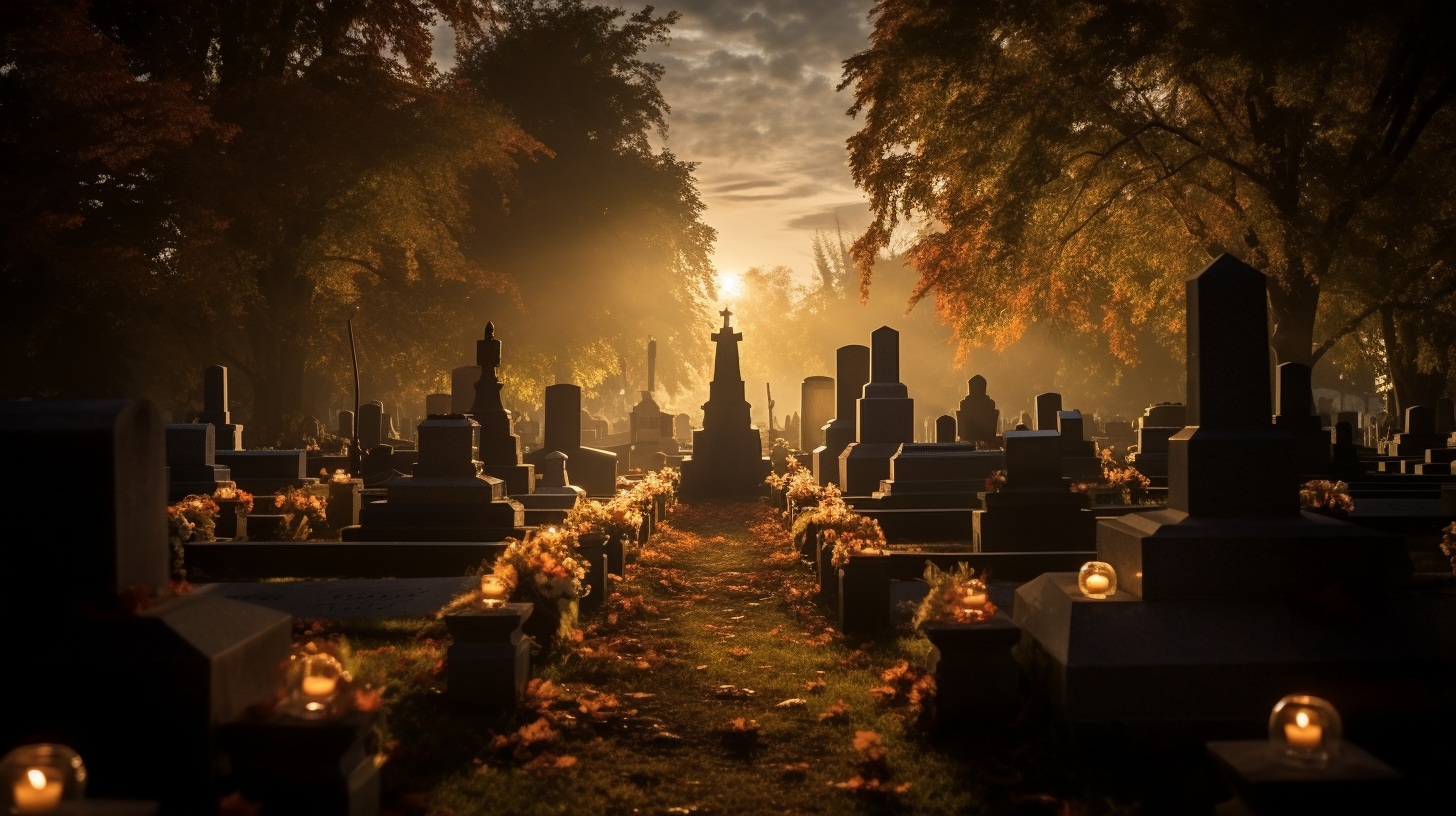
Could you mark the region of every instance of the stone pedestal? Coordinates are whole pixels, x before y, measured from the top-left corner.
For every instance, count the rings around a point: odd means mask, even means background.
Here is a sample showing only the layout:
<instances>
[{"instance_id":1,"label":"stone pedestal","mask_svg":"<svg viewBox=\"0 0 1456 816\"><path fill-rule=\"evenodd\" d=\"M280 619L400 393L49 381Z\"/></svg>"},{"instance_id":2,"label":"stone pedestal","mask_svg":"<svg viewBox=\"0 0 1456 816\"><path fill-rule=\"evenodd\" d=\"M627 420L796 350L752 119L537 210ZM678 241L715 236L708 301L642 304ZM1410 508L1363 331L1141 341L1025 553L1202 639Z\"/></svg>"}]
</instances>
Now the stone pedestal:
<instances>
[{"instance_id":1,"label":"stone pedestal","mask_svg":"<svg viewBox=\"0 0 1456 816\"><path fill-rule=\"evenodd\" d=\"M751 424L749 404L744 397L744 384L740 374L738 346L743 334L734 332L729 323L731 312L724 309L724 326L710 338L716 343L714 374L708 402L704 404L704 428L694 432L692 457L683 461L681 491L684 498L726 498L758 495L764 488L763 481L770 471L770 462L761 455L760 434Z\"/></svg>"},{"instance_id":2,"label":"stone pedestal","mask_svg":"<svg viewBox=\"0 0 1456 816\"><path fill-rule=\"evenodd\" d=\"M1004 454L998 450L978 450L975 443L910 443L902 445L890 462L890 478L882 481L872 503L861 503L857 511L879 522L888 540L895 542L968 540L972 529L972 510L981 507L979 495L984 489L985 479L994 471L1004 468Z\"/></svg>"},{"instance_id":3,"label":"stone pedestal","mask_svg":"<svg viewBox=\"0 0 1456 816\"><path fill-rule=\"evenodd\" d=\"M232 764L232 781L245 798L262 805L265 813L329 816L370 816L380 811L380 771L385 760L374 732L377 713L355 713L337 720L304 720L281 714L262 721L245 721L225 726L220 736Z\"/></svg>"},{"instance_id":4,"label":"stone pedestal","mask_svg":"<svg viewBox=\"0 0 1456 816\"><path fill-rule=\"evenodd\" d=\"M838 569L838 606L840 631L848 637L857 638L872 635L887 628L890 622L890 578L887 571L889 555L861 555L851 557L848 563Z\"/></svg>"},{"instance_id":5,"label":"stone pedestal","mask_svg":"<svg viewBox=\"0 0 1456 816\"><path fill-rule=\"evenodd\" d=\"M864 385L870 381L870 348L858 345L848 345L839 348L836 353L836 414L834 419L821 427L824 439L823 444L812 451L813 469L819 485L839 484L840 478L839 458L847 446L856 441L856 402Z\"/></svg>"},{"instance_id":6,"label":"stone pedestal","mask_svg":"<svg viewBox=\"0 0 1456 816\"><path fill-rule=\"evenodd\" d=\"M1021 639L1021 629L1005 614L998 612L984 621L969 623L925 623L920 627L933 645L926 664L936 681L936 729L941 730L1002 725L1014 719L1020 711L1021 668L1012 655L1012 649Z\"/></svg>"},{"instance_id":7,"label":"stone pedestal","mask_svg":"<svg viewBox=\"0 0 1456 816\"><path fill-rule=\"evenodd\" d=\"M362 479L352 479L346 482L328 481L329 494L326 514L330 526L337 530L347 526L357 525L362 504L362 492L364 485Z\"/></svg>"},{"instance_id":8,"label":"stone pedestal","mask_svg":"<svg viewBox=\"0 0 1456 816\"><path fill-rule=\"evenodd\" d=\"M1137 435L1138 452L1129 463L1150 480L1153 487L1166 487L1168 483L1168 440L1185 426L1185 406L1177 403L1161 403L1149 407L1139 421Z\"/></svg>"},{"instance_id":9,"label":"stone pedestal","mask_svg":"<svg viewBox=\"0 0 1456 816\"><path fill-rule=\"evenodd\" d=\"M230 481L230 468L215 463L214 426L206 423L192 424L167 424L166 429L166 459L168 471L167 502L176 502L190 494L211 496L221 483Z\"/></svg>"},{"instance_id":10,"label":"stone pedestal","mask_svg":"<svg viewBox=\"0 0 1456 816\"><path fill-rule=\"evenodd\" d=\"M871 381L864 386L863 395L857 402L856 442L848 447L840 456L840 489L846 495L868 495L878 489L880 482L890 476L890 460L899 450L901 443L914 443L914 404L905 385L899 381L899 335L893 328L883 326L872 333L871 360Z\"/></svg>"},{"instance_id":11,"label":"stone pedestal","mask_svg":"<svg viewBox=\"0 0 1456 816\"><path fill-rule=\"evenodd\" d=\"M475 712L512 709L522 697L531 674L530 641L522 635L522 626L535 609L530 603L509 603L498 609L472 609L443 617L453 641L446 653L447 695L451 703Z\"/></svg>"},{"instance_id":12,"label":"stone pedestal","mask_svg":"<svg viewBox=\"0 0 1456 816\"><path fill-rule=\"evenodd\" d=\"M1257 816L1296 816L1300 814L1336 814L1410 813L1409 803L1403 800L1403 775L1360 748L1346 741L1340 753L1324 765L1303 762L1278 754L1267 740L1212 741L1207 745L1209 753L1247 811Z\"/></svg>"}]
</instances>

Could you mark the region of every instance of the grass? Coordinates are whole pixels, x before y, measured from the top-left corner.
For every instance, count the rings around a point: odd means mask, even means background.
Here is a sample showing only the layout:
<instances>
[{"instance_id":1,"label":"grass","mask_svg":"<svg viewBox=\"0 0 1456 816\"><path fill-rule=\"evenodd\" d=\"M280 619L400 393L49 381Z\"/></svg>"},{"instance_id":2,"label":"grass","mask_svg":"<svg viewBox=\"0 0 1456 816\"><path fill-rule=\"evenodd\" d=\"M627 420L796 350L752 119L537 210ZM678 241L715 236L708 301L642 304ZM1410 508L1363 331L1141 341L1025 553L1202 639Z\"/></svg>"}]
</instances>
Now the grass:
<instances>
[{"instance_id":1,"label":"grass","mask_svg":"<svg viewBox=\"0 0 1456 816\"><path fill-rule=\"evenodd\" d=\"M387 688L385 811L397 814L524 814L1095 813L1130 812L1087 784L1093 774L1052 753L1054 743L1039 727L932 741L912 686L930 648L922 636L901 631L871 644L845 643L813 596L813 578L789 553L788 535L765 506L742 504L679 506L602 609L584 621L584 638L537 661L533 694L518 710L498 716L472 716L448 708L443 697L445 632L439 620L299 622L302 631L344 634L354 646L359 678ZM855 779L883 777L878 792L837 787ZM875 732L886 752L881 758L864 736L856 749L857 732Z\"/></svg>"}]
</instances>

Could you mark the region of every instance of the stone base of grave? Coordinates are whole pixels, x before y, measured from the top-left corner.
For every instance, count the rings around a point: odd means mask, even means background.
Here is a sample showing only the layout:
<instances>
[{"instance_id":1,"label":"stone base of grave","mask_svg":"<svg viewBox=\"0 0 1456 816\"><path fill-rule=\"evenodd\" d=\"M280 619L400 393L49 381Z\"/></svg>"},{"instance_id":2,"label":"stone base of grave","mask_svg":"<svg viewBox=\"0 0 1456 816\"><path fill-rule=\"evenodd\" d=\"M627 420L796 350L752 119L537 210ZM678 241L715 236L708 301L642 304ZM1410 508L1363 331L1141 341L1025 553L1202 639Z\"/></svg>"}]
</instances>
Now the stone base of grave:
<instances>
[{"instance_id":1,"label":"stone base of grave","mask_svg":"<svg viewBox=\"0 0 1456 816\"><path fill-rule=\"evenodd\" d=\"M363 487L363 479L353 479L347 482L328 482L329 495L326 515L328 523L336 529L359 524L359 512L363 505L362 491Z\"/></svg>"},{"instance_id":2,"label":"stone base of grave","mask_svg":"<svg viewBox=\"0 0 1456 816\"><path fill-rule=\"evenodd\" d=\"M1443 448L1447 446L1448 436L1439 434L1420 434L1402 433L1396 435L1387 443L1385 453L1390 456L1409 457L1424 457L1427 450L1434 448Z\"/></svg>"},{"instance_id":3,"label":"stone base of grave","mask_svg":"<svg viewBox=\"0 0 1456 816\"><path fill-rule=\"evenodd\" d=\"M1157 487L1168 487L1169 462L1167 453L1138 453L1128 464L1149 479L1152 486Z\"/></svg>"},{"instance_id":4,"label":"stone base of grave","mask_svg":"<svg viewBox=\"0 0 1456 816\"><path fill-rule=\"evenodd\" d=\"M606 548L607 539L605 535L596 534L581 537L576 548L577 556L584 562L586 573L582 583L591 589L579 602L579 614L586 615L600 608L603 604L609 591L609 584L607 578L609 566Z\"/></svg>"},{"instance_id":5,"label":"stone base of grave","mask_svg":"<svg viewBox=\"0 0 1456 816\"><path fill-rule=\"evenodd\" d=\"M1061 461L1062 470L1061 475L1075 483L1081 482L1090 483L1100 482L1102 478L1102 460L1097 457L1063 457Z\"/></svg>"},{"instance_id":6,"label":"stone base of grave","mask_svg":"<svg viewBox=\"0 0 1456 816\"><path fill-rule=\"evenodd\" d=\"M501 480L486 476L470 478L438 477L434 478L398 477L388 484L387 500L370 502L360 509L358 526L345 527L340 532L342 541L500 541L508 537L524 536L524 509L519 503L505 497L504 484Z\"/></svg>"},{"instance_id":7,"label":"stone base of grave","mask_svg":"<svg viewBox=\"0 0 1456 816\"><path fill-rule=\"evenodd\" d=\"M561 451L569 456L567 467L571 482L586 491L587 495L593 497L611 497L616 493L617 454L591 447L583 446L573 450ZM542 448L531 452L525 456L525 460L544 472L546 455L553 451Z\"/></svg>"},{"instance_id":8,"label":"stone base of grave","mask_svg":"<svg viewBox=\"0 0 1456 816\"><path fill-rule=\"evenodd\" d=\"M562 524L567 514L580 503L586 501L585 491L578 487L553 488L548 492L540 492L523 495L512 495L511 498L523 506L526 526L550 526Z\"/></svg>"},{"instance_id":9,"label":"stone base of grave","mask_svg":"<svg viewBox=\"0 0 1456 816\"><path fill-rule=\"evenodd\" d=\"M461 576L469 573L484 561L492 561L506 545L498 542L436 541L251 542L219 542L184 545L184 564L192 580L223 581L256 580L281 577L315 579L366 578L371 579Z\"/></svg>"},{"instance_id":10,"label":"stone base of grave","mask_svg":"<svg viewBox=\"0 0 1456 816\"><path fill-rule=\"evenodd\" d=\"M952 728L1001 725L1012 721L1020 711L1021 668L1012 655L1012 649L1021 639L1021 630L1005 613L998 612L985 621L970 623L925 623L920 627L933 645L926 666L936 681L935 721L937 730Z\"/></svg>"},{"instance_id":11,"label":"stone base of grave","mask_svg":"<svg viewBox=\"0 0 1456 816\"><path fill-rule=\"evenodd\" d=\"M517 465L487 465L482 466L481 470L484 475L498 479L505 484L505 491L512 495L526 495L532 493L535 487L535 470L534 465L527 464Z\"/></svg>"},{"instance_id":12,"label":"stone base of grave","mask_svg":"<svg viewBox=\"0 0 1456 816\"><path fill-rule=\"evenodd\" d=\"M975 509L971 507L954 507L955 503L965 500L962 494L941 497L945 503L942 507L918 508L888 507L883 503L872 509L855 507L857 512L878 522L889 543L916 542L970 542L972 538L973 522ZM936 499L927 495L926 499Z\"/></svg>"},{"instance_id":13,"label":"stone base of grave","mask_svg":"<svg viewBox=\"0 0 1456 816\"><path fill-rule=\"evenodd\" d=\"M372 816L380 811L380 772L386 756L379 752L375 730L376 713L356 713L337 720L313 721L278 714L262 722L241 722L224 727L221 736L233 768L232 782L247 800L262 804L264 813L305 813L323 816Z\"/></svg>"},{"instance_id":14,"label":"stone base of grave","mask_svg":"<svg viewBox=\"0 0 1456 816\"><path fill-rule=\"evenodd\" d=\"M1022 643L1043 653L1049 697L1072 731L1086 736L1119 734L1164 739L1213 739L1263 734L1272 705L1285 695L1298 691L1337 701L1348 733L1381 734L1391 743L1420 742L1418 733L1429 727L1449 728L1456 715L1449 705L1446 679L1456 667L1456 631L1443 623L1456 615L1456 598L1397 600L1350 607L1347 618L1330 617L1316 599L1300 601L1245 600L1145 601L1121 589L1102 601L1082 596L1075 573L1047 573L1017 588L1013 618L1026 634ZM1220 563L1234 581L1247 572L1231 560Z\"/></svg>"},{"instance_id":15,"label":"stone base of grave","mask_svg":"<svg viewBox=\"0 0 1456 816\"><path fill-rule=\"evenodd\" d=\"M216 464L228 467L231 472L231 480L244 490L257 495L266 496L291 487L296 488L319 481L308 474L307 469L306 450L223 450L219 444L215 457Z\"/></svg>"},{"instance_id":16,"label":"stone base of grave","mask_svg":"<svg viewBox=\"0 0 1456 816\"><path fill-rule=\"evenodd\" d=\"M900 450L902 443L870 443L856 442L846 447L839 457L839 487L845 496L867 496L879 489L881 482L891 477L890 461Z\"/></svg>"},{"instance_id":17,"label":"stone base of grave","mask_svg":"<svg viewBox=\"0 0 1456 816\"><path fill-rule=\"evenodd\" d=\"M222 482L231 481L230 468L220 465L197 465L193 466L169 466L167 499L170 503L179 501L188 495L196 495L211 496Z\"/></svg>"},{"instance_id":18,"label":"stone base of grave","mask_svg":"<svg viewBox=\"0 0 1456 816\"><path fill-rule=\"evenodd\" d=\"M771 471L771 462L761 455L760 436L754 428L743 428L733 432L725 432L701 430L694 431L694 454L682 462L681 494L685 498L740 498L760 495L765 488L764 481Z\"/></svg>"},{"instance_id":19,"label":"stone base of grave","mask_svg":"<svg viewBox=\"0 0 1456 816\"><path fill-rule=\"evenodd\" d=\"M976 552L1037 552L1091 550L1096 540L1096 518L1089 509L1088 497L1084 494L1055 490L1018 492L1006 491L982 494L985 510L975 511L973 519L973 541Z\"/></svg>"},{"instance_id":20,"label":"stone base of grave","mask_svg":"<svg viewBox=\"0 0 1456 816\"><path fill-rule=\"evenodd\" d=\"M887 615L890 593L890 577L885 568L889 555L851 556L848 563L837 569L838 593L838 621L840 629L848 638L872 635L883 629L888 622Z\"/></svg>"},{"instance_id":21,"label":"stone base of grave","mask_svg":"<svg viewBox=\"0 0 1456 816\"><path fill-rule=\"evenodd\" d=\"M1096 532L1099 557L1115 568L1120 588L1149 601L1302 596L1316 598L1338 587L1356 597L1380 596L1410 569L1401 539L1312 512L1287 517L1214 519L1191 517L1177 510L1163 509L1104 519Z\"/></svg>"},{"instance_id":22,"label":"stone base of grave","mask_svg":"<svg viewBox=\"0 0 1456 816\"><path fill-rule=\"evenodd\" d=\"M1409 803L1403 800L1404 778L1400 773L1356 745L1345 741L1339 753L1324 764L1305 762L1279 754L1267 739L1209 742L1208 751L1247 813L1260 814L1348 813L1410 813Z\"/></svg>"},{"instance_id":23,"label":"stone base of grave","mask_svg":"<svg viewBox=\"0 0 1456 816\"><path fill-rule=\"evenodd\" d=\"M452 704L475 711L493 711L513 708L523 695L531 673L531 641L522 634L522 625L531 615L534 605L527 603L511 603L497 609L475 609L444 616L445 624L453 639L446 656L447 696Z\"/></svg>"}]
</instances>

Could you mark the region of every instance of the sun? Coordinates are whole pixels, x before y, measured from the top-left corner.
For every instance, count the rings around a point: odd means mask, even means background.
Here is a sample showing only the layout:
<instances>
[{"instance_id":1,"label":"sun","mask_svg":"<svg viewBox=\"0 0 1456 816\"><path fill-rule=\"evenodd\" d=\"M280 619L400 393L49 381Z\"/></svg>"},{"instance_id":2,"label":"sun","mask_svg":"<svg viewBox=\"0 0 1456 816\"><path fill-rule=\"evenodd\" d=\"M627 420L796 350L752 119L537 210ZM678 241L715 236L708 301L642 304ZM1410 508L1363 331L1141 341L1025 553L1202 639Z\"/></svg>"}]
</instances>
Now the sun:
<instances>
[{"instance_id":1,"label":"sun","mask_svg":"<svg viewBox=\"0 0 1456 816\"><path fill-rule=\"evenodd\" d=\"M720 302L726 302L738 298L742 292L742 280L739 272L718 272L716 286Z\"/></svg>"}]
</instances>

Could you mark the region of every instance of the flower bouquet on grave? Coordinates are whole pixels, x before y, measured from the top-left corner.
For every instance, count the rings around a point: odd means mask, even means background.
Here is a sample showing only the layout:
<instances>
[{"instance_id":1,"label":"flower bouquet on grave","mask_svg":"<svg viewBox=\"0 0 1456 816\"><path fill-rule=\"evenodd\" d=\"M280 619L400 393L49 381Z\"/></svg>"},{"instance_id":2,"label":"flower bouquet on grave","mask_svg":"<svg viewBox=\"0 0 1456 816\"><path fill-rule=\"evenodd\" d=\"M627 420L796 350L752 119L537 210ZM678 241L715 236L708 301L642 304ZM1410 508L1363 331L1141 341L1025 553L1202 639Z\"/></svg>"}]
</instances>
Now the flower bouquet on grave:
<instances>
[{"instance_id":1,"label":"flower bouquet on grave","mask_svg":"<svg viewBox=\"0 0 1456 816\"><path fill-rule=\"evenodd\" d=\"M492 570L505 586L511 600L533 604L535 610L525 624L526 632L544 643L560 636L567 636L576 628L580 599L590 590L583 582L586 575L585 565L576 556L574 549L576 534L573 528L563 527L528 533L524 540L506 539L507 548L496 558Z\"/></svg>"},{"instance_id":2,"label":"flower bouquet on grave","mask_svg":"<svg viewBox=\"0 0 1456 816\"><path fill-rule=\"evenodd\" d=\"M832 545L832 565L836 567L845 566L851 557L858 555L877 555L885 553L886 540L878 522L870 518L850 512L838 528L823 529L820 534L825 545Z\"/></svg>"},{"instance_id":3,"label":"flower bouquet on grave","mask_svg":"<svg viewBox=\"0 0 1456 816\"><path fill-rule=\"evenodd\" d=\"M1440 544L1440 548L1443 553L1451 559L1453 574L1456 574L1456 522L1453 522L1442 529L1442 538Z\"/></svg>"},{"instance_id":4,"label":"flower bouquet on grave","mask_svg":"<svg viewBox=\"0 0 1456 816\"><path fill-rule=\"evenodd\" d=\"M928 591L915 613L912 622L914 629L925 623L963 623L984 621L995 614L996 606L990 601L985 580L974 577L975 570L966 562L959 562L954 570L948 571L942 570L932 562L927 561L923 579L928 585Z\"/></svg>"},{"instance_id":5,"label":"flower bouquet on grave","mask_svg":"<svg viewBox=\"0 0 1456 816\"><path fill-rule=\"evenodd\" d=\"M220 509L217 503L210 496L188 495L179 502L168 507L167 512L169 527L169 535L180 543L210 542L215 540L215 522Z\"/></svg>"},{"instance_id":6,"label":"flower bouquet on grave","mask_svg":"<svg viewBox=\"0 0 1456 816\"><path fill-rule=\"evenodd\" d=\"M986 478L984 484L985 492L990 493L996 493L1001 491L1007 483L1007 477L1004 470L995 470Z\"/></svg>"},{"instance_id":7,"label":"flower bouquet on grave","mask_svg":"<svg viewBox=\"0 0 1456 816\"><path fill-rule=\"evenodd\" d=\"M1338 517L1342 517L1353 511L1354 505L1347 483L1343 481L1311 480L1303 485L1300 492L1300 501L1301 509Z\"/></svg>"},{"instance_id":8,"label":"flower bouquet on grave","mask_svg":"<svg viewBox=\"0 0 1456 816\"><path fill-rule=\"evenodd\" d=\"M1140 505L1148 502L1150 494L1151 481L1132 466L1121 468L1112 468L1104 467L1103 474L1103 481L1107 486L1120 489L1122 502L1126 505Z\"/></svg>"},{"instance_id":9,"label":"flower bouquet on grave","mask_svg":"<svg viewBox=\"0 0 1456 816\"><path fill-rule=\"evenodd\" d=\"M289 487L273 496L273 505L276 511L285 518L279 532L282 540L306 541L315 527L322 529L326 524L326 510L327 500L302 489Z\"/></svg>"},{"instance_id":10,"label":"flower bouquet on grave","mask_svg":"<svg viewBox=\"0 0 1456 816\"><path fill-rule=\"evenodd\" d=\"M819 498L815 505L797 515L790 528L794 547L806 557L810 557L811 546L819 540L818 531L842 524L844 519L850 512L836 484L830 483L819 489Z\"/></svg>"}]
</instances>

